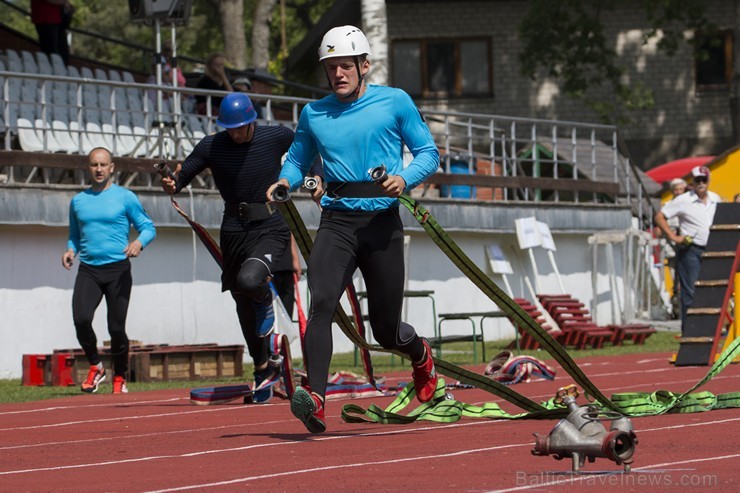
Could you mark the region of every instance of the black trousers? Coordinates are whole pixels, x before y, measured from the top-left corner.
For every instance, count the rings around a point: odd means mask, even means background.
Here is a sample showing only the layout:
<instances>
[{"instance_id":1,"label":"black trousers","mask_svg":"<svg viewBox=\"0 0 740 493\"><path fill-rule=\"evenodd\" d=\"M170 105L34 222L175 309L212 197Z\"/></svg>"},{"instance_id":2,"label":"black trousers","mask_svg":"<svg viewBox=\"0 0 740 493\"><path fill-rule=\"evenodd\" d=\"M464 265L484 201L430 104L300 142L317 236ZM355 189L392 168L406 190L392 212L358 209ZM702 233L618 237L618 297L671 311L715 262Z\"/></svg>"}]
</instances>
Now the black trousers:
<instances>
[{"instance_id":1,"label":"black trousers","mask_svg":"<svg viewBox=\"0 0 740 493\"><path fill-rule=\"evenodd\" d=\"M287 312L292 318L295 304L295 288L294 271L290 270L288 271L283 271L273 272L272 278L272 282L276 290L281 301L286 309Z\"/></svg>"},{"instance_id":2,"label":"black trousers","mask_svg":"<svg viewBox=\"0 0 740 493\"><path fill-rule=\"evenodd\" d=\"M403 227L398 208L380 211L366 212L324 210L314 246L308 261L308 284L311 296L311 304L306 334L306 363L309 385L312 391L324 397L326 389L329 367L333 350L333 343L331 330L333 315L345 288L351 281L356 268L360 269L366 285L369 319L374 337L383 348L399 350L417 361L423 357L424 347L412 326L401 321L404 285Z\"/></svg>"},{"instance_id":3,"label":"black trousers","mask_svg":"<svg viewBox=\"0 0 740 493\"><path fill-rule=\"evenodd\" d=\"M66 65L68 65L70 56L66 30L61 24L35 24L38 37L41 50L48 55L55 53L59 54Z\"/></svg>"},{"instance_id":4,"label":"black trousers","mask_svg":"<svg viewBox=\"0 0 740 493\"><path fill-rule=\"evenodd\" d=\"M240 326L251 358L256 366L260 366L267 362L269 355L269 338L258 337L256 333L256 314L254 304L264 302L270 295L268 280L273 266L282 254L290 253L290 231L283 221L276 226L269 224L259 224L244 232L221 232L221 245L224 256L224 269L222 275L222 290L230 290L235 303Z\"/></svg>"},{"instance_id":5,"label":"black trousers","mask_svg":"<svg viewBox=\"0 0 740 493\"><path fill-rule=\"evenodd\" d=\"M111 351L114 375L125 376L128 371L129 340L125 330L126 320L132 286L131 262L127 259L122 261L100 266L94 266L83 263L80 264L74 287L72 303L73 317L77 338L91 366L101 362L97 346L97 338L92 326L95 311L104 297L106 301L108 330L111 337Z\"/></svg>"}]
</instances>

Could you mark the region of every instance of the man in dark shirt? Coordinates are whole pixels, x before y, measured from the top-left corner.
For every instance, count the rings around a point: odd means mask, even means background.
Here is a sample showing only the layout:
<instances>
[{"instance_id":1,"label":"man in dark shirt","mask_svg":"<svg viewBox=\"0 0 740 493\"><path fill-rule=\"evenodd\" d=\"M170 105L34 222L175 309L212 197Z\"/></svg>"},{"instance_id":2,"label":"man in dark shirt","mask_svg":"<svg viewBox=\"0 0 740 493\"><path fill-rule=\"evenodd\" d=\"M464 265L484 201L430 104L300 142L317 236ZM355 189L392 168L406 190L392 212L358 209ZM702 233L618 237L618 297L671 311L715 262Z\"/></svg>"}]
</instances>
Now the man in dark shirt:
<instances>
[{"instance_id":1,"label":"man in dark shirt","mask_svg":"<svg viewBox=\"0 0 740 493\"><path fill-rule=\"evenodd\" d=\"M35 25L41 50L49 56L53 53L59 54L66 65L69 65L69 46L67 40L67 31L72 15L74 11L74 7L69 0L31 0L31 17L32 21Z\"/></svg>"},{"instance_id":2,"label":"man in dark shirt","mask_svg":"<svg viewBox=\"0 0 740 493\"><path fill-rule=\"evenodd\" d=\"M272 307L272 296L269 283L275 267L284 255L291 255L290 242L290 231L282 215L265 201L265 193L269 186L277 180L281 167L281 159L293 141L294 132L283 126L258 126L255 122L257 115L249 96L242 93L232 93L223 98L217 123L226 130L205 137L198 143L182 165L178 164L175 173L176 179L162 178L162 187L169 194L177 193L208 167L225 204L220 239L223 256L222 291L229 290L235 302L240 325L255 367L255 387L268 376L269 334L273 331L275 318ZM272 397L272 388L267 388L253 395L253 402L266 402Z\"/></svg>"}]
</instances>

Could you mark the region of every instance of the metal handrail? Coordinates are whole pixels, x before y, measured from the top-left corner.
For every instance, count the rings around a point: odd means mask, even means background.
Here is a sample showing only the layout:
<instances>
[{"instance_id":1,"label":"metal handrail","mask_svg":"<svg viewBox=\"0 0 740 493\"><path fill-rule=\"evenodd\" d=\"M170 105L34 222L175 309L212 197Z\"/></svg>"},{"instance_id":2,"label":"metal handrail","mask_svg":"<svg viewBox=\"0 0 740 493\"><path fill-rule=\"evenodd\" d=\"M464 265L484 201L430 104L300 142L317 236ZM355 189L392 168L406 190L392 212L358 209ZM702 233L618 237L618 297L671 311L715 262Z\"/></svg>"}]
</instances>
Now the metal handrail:
<instances>
[{"instance_id":1,"label":"metal handrail","mask_svg":"<svg viewBox=\"0 0 740 493\"><path fill-rule=\"evenodd\" d=\"M588 179L622 184L621 200L643 202L648 195L642 184L629 185L636 173L617 128L609 125L425 109L424 114L443 157L442 166L449 174L451 158L456 154L464 156L467 172L482 174L481 165L490 165L487 175L504 177L526 175L558 180ZM167 155L160 144L158 154L147 139L141 139L149 157L171 157L182 159L197 141L188 126L190 117L198 117L204 121L207 134L216 130L210 99L229 93L194 88L41 74L0 71L3 95L2 110L5 151L15 148L14 134L19 130L11 125L11 108L15 111L15 105L38 105L40 119L51 122L50 115L61 106L68 111L75 110L77 130L71 131L81 143L86 132L84 114L89 110L101 112L105 125L111 124L111 129L97 131L100 137L115 140L118 121L123 113L143 115L152 141L156 140L154 133L163 131L159 122L167 122L165 130L172 128L166 137L174 150ZM296 127L302 106L314 100L307 98L249 93L253 99L264 102L267 117L262 123L270 125L277 124ZM598 202L606 199L595 193L569 193L560 189L544 194L542 189L504 189L499 199L510 200L581 202ZM183 112L178 109L157 111L147 96L147 91L159 91L167 95L204 95L207 99L209 111L204 115ZM22 98L10 99L10 84L22 85L30 83L36 85L37 98L32 102ZM65 106L47 98L58 84L65 84L74 90L75 98ZM109 104L102 107L97 97L91 105L87 94L97 94L102 87L109 91ZM136 97L141 109L118 108L119 97ZM643 217L643 205L638 206L637 216ZM53 134L53 129L46 129L41 135ZM598 172L597 165L606 169ZM633 197L633 187L638 197ZM278 110L277 118L271 117Z\"/></svg>"}]
</instances>

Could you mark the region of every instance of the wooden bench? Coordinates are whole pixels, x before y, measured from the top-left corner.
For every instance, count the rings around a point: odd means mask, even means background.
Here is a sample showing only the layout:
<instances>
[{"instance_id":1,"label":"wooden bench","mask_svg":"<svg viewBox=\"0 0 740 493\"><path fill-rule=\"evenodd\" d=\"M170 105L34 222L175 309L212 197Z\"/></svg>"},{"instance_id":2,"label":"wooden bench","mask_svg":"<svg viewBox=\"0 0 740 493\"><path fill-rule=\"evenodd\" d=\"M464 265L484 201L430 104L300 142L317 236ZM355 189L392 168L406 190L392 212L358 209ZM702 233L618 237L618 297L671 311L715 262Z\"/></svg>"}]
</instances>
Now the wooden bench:
<instances>
[{"instance_id":1,"label":"wooden bench","mask_svg":"<svg viewBox=\"0 0 740 493\"><path fill-rule=\"evenodd\" d=\"M625 325L609 325L614 334L612 342L615 346L623 345L622 344L624 340L631 340L635 345L644 344L646 339L651 335L656 332L656 329L646 324L627 324Z\"/></svg>"},{"instance_id":2,"label":"wooden bench","mask_svg":"<svg viewBox=\"0 0 740 493\"><path fill-rule=\"evenodd\" d=\"M441 358L442 352L442 344L453 342L473 342L473 358L475 363L477 360L477 343L480 342L483 362L486 362L485 345L483 326L483 321L488 318L501 318L506 316L502 311L490 311L486 312L471 312L449 313L440 313L437 328L437 332L434 339L429 344L436 348L438 358ZM443 322L454 321L459 321L466 320L470 322L472 330L472 335L460 335L442 336L442 326ZM480 333L477 332L475 318L480 316Z\"/></svg>"}]
</instances>

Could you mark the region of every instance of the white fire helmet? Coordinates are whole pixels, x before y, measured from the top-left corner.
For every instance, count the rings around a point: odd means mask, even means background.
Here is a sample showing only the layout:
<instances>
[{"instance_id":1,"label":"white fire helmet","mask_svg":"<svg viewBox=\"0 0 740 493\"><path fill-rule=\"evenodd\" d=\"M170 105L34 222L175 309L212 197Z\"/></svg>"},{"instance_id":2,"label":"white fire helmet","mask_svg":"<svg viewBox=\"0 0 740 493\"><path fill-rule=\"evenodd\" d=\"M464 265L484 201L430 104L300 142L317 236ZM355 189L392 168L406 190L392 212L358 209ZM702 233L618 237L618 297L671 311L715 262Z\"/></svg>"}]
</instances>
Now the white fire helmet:
<instances>
[{"instance_id":1,"label":"white fire helmet","mask_svg":"<svg viewBox=\"0 0 740 493\"><path fill-rule=\"evenodd\" d=\"M371 55L370 45L366 37L360 29L350 25L336 27L328 31L324 36L319 47L319 61L329 58L348 56L352 56Z\"/></svg>"}]
</instances>

